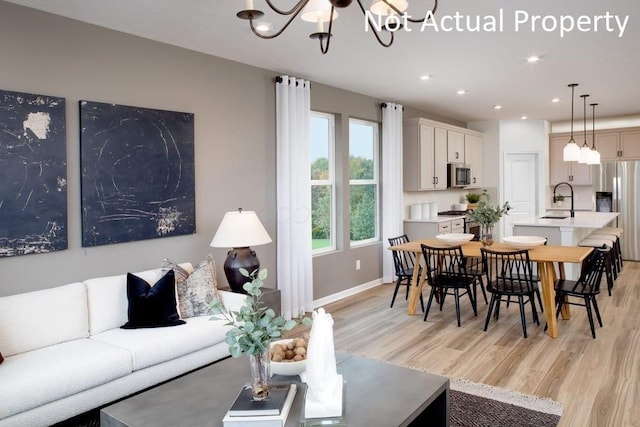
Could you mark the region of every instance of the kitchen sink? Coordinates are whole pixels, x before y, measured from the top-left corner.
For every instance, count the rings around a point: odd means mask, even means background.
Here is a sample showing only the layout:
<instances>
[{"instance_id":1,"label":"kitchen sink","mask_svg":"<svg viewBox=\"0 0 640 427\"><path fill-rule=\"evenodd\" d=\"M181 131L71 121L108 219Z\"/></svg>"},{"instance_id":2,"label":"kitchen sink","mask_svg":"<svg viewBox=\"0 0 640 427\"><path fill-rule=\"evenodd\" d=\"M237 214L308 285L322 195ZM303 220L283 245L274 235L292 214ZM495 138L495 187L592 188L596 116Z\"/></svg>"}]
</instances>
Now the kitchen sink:
<instances>
[{"instance_id":1,"label":"kitchen sink","mask_svg":"<svg viewBox=\"0 0 640 427\"><path fill-rule=\"evenodd\" d=\"M542 216L541 219L565 219L569 217L567 216L560 216L552 215L548 215L546 216Z\"/></svg>"}]
</instances>

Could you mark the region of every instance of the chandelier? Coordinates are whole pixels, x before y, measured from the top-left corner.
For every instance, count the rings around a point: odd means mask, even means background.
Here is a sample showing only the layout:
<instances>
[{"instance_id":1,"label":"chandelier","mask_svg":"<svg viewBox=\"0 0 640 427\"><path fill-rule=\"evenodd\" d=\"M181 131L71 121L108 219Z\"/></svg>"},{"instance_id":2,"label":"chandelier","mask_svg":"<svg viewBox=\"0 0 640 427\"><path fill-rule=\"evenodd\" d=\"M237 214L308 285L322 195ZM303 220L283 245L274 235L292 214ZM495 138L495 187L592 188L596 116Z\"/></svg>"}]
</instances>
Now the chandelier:
<instances>
[{"instance_id":1,"label":"chandelier","mask_svg":"<svg viewBox=\"0 0 640 427\"><path fill-rule=\"evenodd\" d=\"M305 21L316 24L316 31L310 34L310 38L319 40L321 53L324 54L328 53L331 38L333 21L339 16L336 9L345 8L351 4L353 0L300 0L289 10L283 10L274 5L272 0L264 0L269 8L278 15L289 16L288 20L282 28L271 34L266 33L267 29L261 28L259 19L264 16L264 12L254 8L254 0L245 0L245 9L238 12L237 17L244 20L248 20L252 31L257 36L264 39L274 39L283 33L298 15ZM372 0L369 10L365 10L361 0L356 0L366 20L368 25L378 42L384 47L390 47L394 40L394 33L408 23L422 23L434 16L439 0L433 0L434 7L425 13L421 19L412 18L407 12L408 6L408 0ZM328 23L328 27L325 31L325 23Z\"/></svg>"}]
</instances>

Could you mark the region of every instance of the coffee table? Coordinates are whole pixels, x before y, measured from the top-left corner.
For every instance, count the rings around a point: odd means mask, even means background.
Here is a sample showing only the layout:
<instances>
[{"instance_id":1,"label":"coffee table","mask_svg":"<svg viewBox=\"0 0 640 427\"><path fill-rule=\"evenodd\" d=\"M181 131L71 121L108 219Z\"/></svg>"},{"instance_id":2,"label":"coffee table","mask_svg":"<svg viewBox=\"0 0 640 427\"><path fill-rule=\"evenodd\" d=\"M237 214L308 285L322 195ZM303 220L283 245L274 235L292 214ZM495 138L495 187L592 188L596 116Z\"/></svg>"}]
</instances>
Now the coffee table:
<instances>
[{"instance_id":1,"label":"coffee table","mask_svg":"<svg viewBox=\"0 0 640 427\"><path fill-rule=\"evenodd\" d=\"M337 369L345 381L346 399L346 418L349 426L383 427L398 426L449 426L449 379L360 357L336 353ZM249 378L249 364L246 356L237 359L229 358L165 383L102 409L100 418L101 427L222 426L222 419L242 386ZM300 384L286 423L287 427L300 426L305 385ZM300 382L298 377L273 376L274 381Z\"/></svg>"}]
</instances>

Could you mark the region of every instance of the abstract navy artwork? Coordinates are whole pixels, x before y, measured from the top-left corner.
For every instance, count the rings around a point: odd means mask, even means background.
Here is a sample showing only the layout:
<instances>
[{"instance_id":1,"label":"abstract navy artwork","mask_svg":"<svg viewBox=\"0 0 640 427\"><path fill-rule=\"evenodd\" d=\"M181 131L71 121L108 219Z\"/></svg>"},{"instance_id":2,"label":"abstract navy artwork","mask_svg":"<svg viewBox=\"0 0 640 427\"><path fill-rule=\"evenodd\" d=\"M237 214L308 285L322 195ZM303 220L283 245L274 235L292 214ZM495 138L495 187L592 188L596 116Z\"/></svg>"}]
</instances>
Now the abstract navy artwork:
<instances>
[{"instance_id":1,"label":"abstract navy artwork","mask_svg":"<svg viewBox=\"0 0 640 427\"><path fill-rule=\"evenodd\" d=\"M81 189L82 197L82 245L86 247L195 233L194 118L193 114L86 101L80 101L81 153L82 175Z\"/></svg>"},{"instance_id":2,"label":"abstract navy artwork","mask_svg":"<svg viewBox=\"0 0 640 427\"><path fill-rule=\"evenodd\" d=\"M0 257L7 257L67 249L67 195L65 99L51 96L0 90Z\"/></svg>"}]
</instances>

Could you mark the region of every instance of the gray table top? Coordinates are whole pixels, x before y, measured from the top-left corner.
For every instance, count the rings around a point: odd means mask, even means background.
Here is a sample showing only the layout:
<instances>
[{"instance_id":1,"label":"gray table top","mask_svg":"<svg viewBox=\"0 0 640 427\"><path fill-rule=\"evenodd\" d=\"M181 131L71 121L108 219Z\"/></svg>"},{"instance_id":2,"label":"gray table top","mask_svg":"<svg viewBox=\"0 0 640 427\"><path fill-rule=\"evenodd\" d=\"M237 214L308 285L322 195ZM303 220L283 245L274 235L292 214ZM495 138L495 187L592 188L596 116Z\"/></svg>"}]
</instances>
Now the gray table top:
<instances>
[{"instance_id":1,"label":"gray table top","mask_svg":"<svg viewBox=\"0 0 640 427\"><path fill-rule=\"evenodd\" d=\"M233 402L242 385L250 379L249 364L246 356L236 359L230 358L216 363L104 408L101 412L101 427L108 427L215 426L222 426L222 419ZM448 390L449 384L448 378L417 371L342 353L336 353L337 369L346 382L345 389L347 406L346 411L348 424L354 426L390 426L405 425L434 401L439 395ZM298 390L285 426L300 426L304 396L304 384ZM300 382L298 377L273 376L273 381L284 382Z\"/></svg>"}]
</instances>

